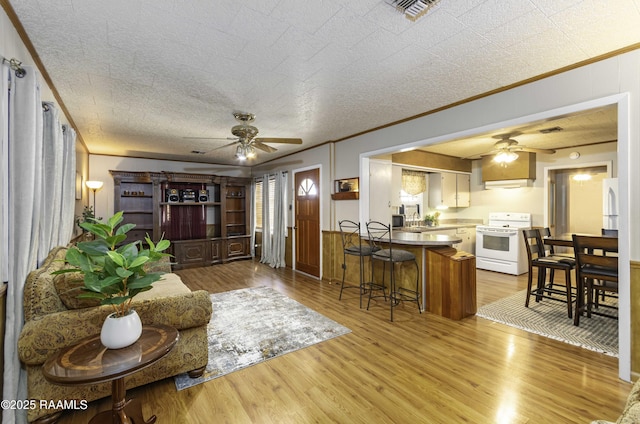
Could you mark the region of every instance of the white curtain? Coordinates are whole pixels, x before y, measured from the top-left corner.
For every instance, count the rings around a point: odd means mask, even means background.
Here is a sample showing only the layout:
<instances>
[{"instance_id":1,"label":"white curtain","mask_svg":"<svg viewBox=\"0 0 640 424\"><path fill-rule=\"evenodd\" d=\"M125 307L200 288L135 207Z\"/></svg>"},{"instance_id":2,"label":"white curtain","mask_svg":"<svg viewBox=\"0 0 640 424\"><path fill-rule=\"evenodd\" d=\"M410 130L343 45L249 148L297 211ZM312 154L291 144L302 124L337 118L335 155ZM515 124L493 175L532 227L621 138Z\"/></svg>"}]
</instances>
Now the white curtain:
<instances>
[{"instance_id":1,"label":"white curtain","mask_svg":"<svg viewBox=\"0 0 640 424\"><path fill-rule=\"evenodd\" d=\"M283 172L279 172L274 176L265 175L263 178L263 203L262 207L263 215L263 236L261 262L269 265L274 268L285 267L285 261L286 221L287 203L286 198L287 174ZM273 208L269 203L270 201L269 196L271 183L274 185L274 197Z\"/></svg>"},{"instance_id":2,"label":"white curtain","mask_svg":"<svg viewBox=\"0 0 640 424\"><path fill-rule=\"evenodd\" d=\"M269 174L264 174L262 181L262 241L261 256L260 263L270 263L271 253L271 238L270 212L270 202L269 189L270 183Z\"/></svg>"},{"instance_id":3,"label":"white curtain","mask_svg":"<svg viewBox=\"0 0 640 424\"><path fill-rule=\"evenodd\" d=\"M27 399L26 374L21 368L17 352L17 342L23 323L23 292L25 280L29 272L37 266L37 251L42 201L42 160L43 156L42 123L43 116L40 92L36 70L29 66L23 66L27 73L22 79L11 75L9 107L10 113L9 127L8 212L8 252L10 259L7 292L4 368L4 388L3 399ZM26 412L7 409L3 411L3 423L26 422Z\"/></svg>"},{"instance_id":4,"label":"white curtain","mask_svg":"<svg viewBox=\"0 0 640 424\"><path fill-rule=\"evenodd\" d=\"M8 107L9 93L8 89L9 83L9 66L3 62L0 68L0 151L0 190L3 201L0 205L0 275L2 284L8 282L8 181L8 168L9 164L8 155Z\"/></svg>"},{"instance_id":5,"label":"white curtain","mask_svg":"<svg viewBox=\"0 0 640 424\"><path fill-rule=\"evenodd\" d=\"M57 237L57 242L53 245L67 245L73 236L74 222L76 183L76 133L74 129L68 126L63 126L63 160L62 167L63 171L62 176L62 193L61 197L62 201L60 210L59 225L59 231Z\"/></svg>"},{"instance_id":6,"label":"white curtain","mask_svg":"<svg viewBox=\"0 0 640 424\"><path fill-rule=\"evenodd\" d=\"M68 244L72 236L75 200L75 132L71 129L63 127L59 119L59 109L52 103L44 103L43 108L44 119L43 124L43 195L44 205L47 205L41 217L40 230L40 241L38 249L38 263L42 262L47 256L49 251L55 246Z\"/></svg>"},{"instance_id":7,"label":"white curtain","mask_svg":"<svg viewBox=\"0 0 640 424\"><path fill-rule=\"evenodd\" d=\"M402 169L402 189L408 194L415 196L426 191L426 179L427 173L422 171L418 171L405 169Z\"/></svg>"},{"instance_id":8,"label":"white curtain","mask_svg":"<svg viewBox=\"0 0 640 424\"><path fill-rule=\"evenodd\" d=\"M42 197L48 211L41 216L38 250L38 263L42 262L46 257L49 251L58 244L58 239L60 216L54 213L59 210L62 203L62 186L63 146L62 127L59 121L59 113L52 103L43 103L43 157L42 162L43 168Z\"/></svg>"},{"instance_id":9,"label":"white curtain","mask_svg":"<svg viewBox=\"0 0 640 424\"><path fill-rule=\"evenodd\" d=\"M256 231L256 188L257 186L255 178L251 187L252 191L251 196L251 208L250 206L251 214L251 229L250 250L251 257L255 257Z\"/></svg>"},{"instance_id":10,"label":"white curtain","mask_svg":"<svg viewBox=\"0 0 640 424\"><path fill-rule=\"evenodd\" d=\"M276 174L275 181L274 223L273 227L272 250L273 255L270 265L275 268L285 267L285 247L287 231L285 216L287 212L286 190L287 186L287 174L283 172Z\"/></svg>"}]
</instances>

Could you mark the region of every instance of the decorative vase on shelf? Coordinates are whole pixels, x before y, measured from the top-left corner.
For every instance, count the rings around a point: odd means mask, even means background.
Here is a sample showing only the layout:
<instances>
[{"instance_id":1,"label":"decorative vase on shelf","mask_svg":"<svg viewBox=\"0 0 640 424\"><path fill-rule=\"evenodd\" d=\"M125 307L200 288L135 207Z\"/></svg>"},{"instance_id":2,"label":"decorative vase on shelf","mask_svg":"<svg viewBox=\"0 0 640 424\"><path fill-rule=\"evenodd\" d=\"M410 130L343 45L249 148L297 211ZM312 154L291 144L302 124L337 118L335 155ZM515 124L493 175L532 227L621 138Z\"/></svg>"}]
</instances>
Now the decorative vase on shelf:
<instances>
[{"instance_id":1,"label":"decorative vase on shelf","mask_svg":"<svg viewBox=\"0 0 640 424\"><path fill-rule=\"evenodd\" d=\"M104 346L110 349L120 349L131 345L139 339L142 333L142 324L139 316L135 310L131 309L125 316L118 317L115 312L107 316L103 324L100 336L101 341Z\"/></svg>"}]
</instances>

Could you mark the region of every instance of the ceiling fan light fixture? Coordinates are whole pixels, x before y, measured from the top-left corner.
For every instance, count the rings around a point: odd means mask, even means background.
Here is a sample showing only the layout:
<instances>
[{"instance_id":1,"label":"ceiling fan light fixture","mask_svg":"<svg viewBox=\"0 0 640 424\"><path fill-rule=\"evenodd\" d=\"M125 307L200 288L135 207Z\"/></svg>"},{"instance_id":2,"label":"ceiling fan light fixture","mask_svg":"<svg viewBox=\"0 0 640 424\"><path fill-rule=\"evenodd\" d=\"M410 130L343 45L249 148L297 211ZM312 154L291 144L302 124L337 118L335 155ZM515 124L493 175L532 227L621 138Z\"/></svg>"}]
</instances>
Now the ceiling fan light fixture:
<instances>
[{"instance_id":1,"label":"ceiling fan light fixture","mask_svg":"<svg viewBox=\"0 0 640 424\"><path fill-rule=\"evenodd\" d=\"M247 159L252 159L256 157L256 151L254 147L252 146L247 146L245 150L245 154Z\"/></svg>"},{"instance_id":2,"label":"ceiling fan light fixture","mask_svg":"<svg viewBox=\"0 0 640 424\"><path fill-rule=\"evenodd\" d=\"M244 146L240 145L239 145L236 150L236 152L235 156L238 160L243 161L247 159Z\"/></svg>"},{"instance_id":3,"label":"ceiling fan light fixture","mask_svg":"<svg viewBox=\"0 0 640 424\"><path fill-rule=\"evenodd\" d=\"M503 151L496 154L496 155L493 160L498 163L504 164L509 163L510 163L516 160L519 156L517 153L510 151Z\"/></svg>"}]
</instances>

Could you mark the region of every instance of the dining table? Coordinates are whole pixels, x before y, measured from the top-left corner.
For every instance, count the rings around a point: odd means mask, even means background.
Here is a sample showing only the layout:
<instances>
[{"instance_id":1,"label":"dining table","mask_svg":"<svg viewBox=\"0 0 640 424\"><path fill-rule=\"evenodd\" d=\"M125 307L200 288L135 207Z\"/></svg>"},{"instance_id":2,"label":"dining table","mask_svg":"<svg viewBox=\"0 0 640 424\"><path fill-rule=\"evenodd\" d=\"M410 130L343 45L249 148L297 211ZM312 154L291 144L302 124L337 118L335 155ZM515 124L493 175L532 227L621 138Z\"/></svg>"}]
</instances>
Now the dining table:
<instances>
[{"instance_id":1,"label":"dining table","mask_svg":"<svg viewBox=\"0 0 640 424\"><path fill-rule=\"evenodd\" d=\"M560 235L543 237L543 244L556 247L566 247L571 248L571 252L575 254L572 234L562 234ZM580 275L580 270L576 269L576 293L582 293L582 295L577 297L576 302L576 310L574 318L574 325L578 325L580 311L584 304L585 300L584 287L584 282L577 276ZM618 238L615 236L611 236L599 234L577 234L591 237L606 238ZM607 255L618 256L617 246L615 250L607 250L602 252L603 255ZM587 249L589 254L593 253L595 249ZM591 311L589 313L597 313Z\"/></svg>"},{"instance_id":2,"label":"dining table","mask_svg":"<svg viewBox=\"0 0 640 424\"><path fill-rule=\"evenodd\" d=\"M555 235L547 236L543 237L543 244L553 246L568 247L573 248L573 241L572 234L561 234L559 235ZM600 234L592 234L578 233L578 235L588 236L593 237L613 237L611 236L604 236Z\"/></svg>"}]
</instances>

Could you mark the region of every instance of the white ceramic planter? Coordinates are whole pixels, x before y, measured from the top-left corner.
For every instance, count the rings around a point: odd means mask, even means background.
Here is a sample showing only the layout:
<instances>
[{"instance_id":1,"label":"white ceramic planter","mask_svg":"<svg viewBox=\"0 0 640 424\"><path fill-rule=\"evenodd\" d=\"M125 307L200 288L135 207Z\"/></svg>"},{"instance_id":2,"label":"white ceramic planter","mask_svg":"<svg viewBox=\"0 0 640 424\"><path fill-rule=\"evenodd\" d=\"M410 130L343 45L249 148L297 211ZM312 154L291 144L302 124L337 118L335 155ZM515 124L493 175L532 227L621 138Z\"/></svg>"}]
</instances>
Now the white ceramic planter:
<instances>
[{"instance_id":1,"label":"white ceramic planter","mask_svg":"<svg viewBox=\"0 0 640 424\"><path fill-rule=\"evenodd\" d=\"M123 317L116 317L114 313L110 314L105 320L103 324L100 337L103 345L110 349L119 349L129 346L137 341L141 335L142 331L142 323L136 311L132 309L129 314Z\"/></svg>"}]
</instances>

